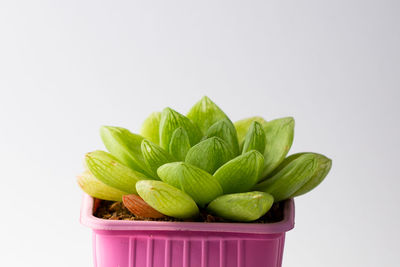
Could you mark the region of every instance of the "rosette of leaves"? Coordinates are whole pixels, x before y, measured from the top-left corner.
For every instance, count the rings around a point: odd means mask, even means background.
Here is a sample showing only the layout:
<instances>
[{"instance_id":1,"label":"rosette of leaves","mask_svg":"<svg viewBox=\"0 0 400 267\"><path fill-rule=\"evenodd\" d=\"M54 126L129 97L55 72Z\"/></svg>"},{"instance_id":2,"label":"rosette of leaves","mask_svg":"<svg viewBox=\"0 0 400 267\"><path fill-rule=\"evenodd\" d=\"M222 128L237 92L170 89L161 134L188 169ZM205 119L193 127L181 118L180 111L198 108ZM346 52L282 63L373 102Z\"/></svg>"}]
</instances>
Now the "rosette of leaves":
<instances>
[{"instance_id":1,"label":"rosette of leaves","mask_svg":"<svg viewBox=\"0 0 400 267\"><path fill-rule=\"evenodd\" d=\"M294 120L291 116L268 121L258 116L247 118L233 123L225 113L208 97L204 97L190 109L186 116L170 108L166 108L160 112L154 112L145 120L139 134L132 133L126 128L106 126L101 127L100 134L107 151L96 151L88 153L85 158L86 171L78 177L78 183L86 193L96 198L123 202L127 208L138 216L159 218L165 216L188 220L195 220L201 210L231 221L254 221L265 215L274 203L302 195L312 190L324 180L331 167L331 160L321 154L308 152L294 154L286 158L293 141L294 131Z\"/></svg>"}]
</instances>

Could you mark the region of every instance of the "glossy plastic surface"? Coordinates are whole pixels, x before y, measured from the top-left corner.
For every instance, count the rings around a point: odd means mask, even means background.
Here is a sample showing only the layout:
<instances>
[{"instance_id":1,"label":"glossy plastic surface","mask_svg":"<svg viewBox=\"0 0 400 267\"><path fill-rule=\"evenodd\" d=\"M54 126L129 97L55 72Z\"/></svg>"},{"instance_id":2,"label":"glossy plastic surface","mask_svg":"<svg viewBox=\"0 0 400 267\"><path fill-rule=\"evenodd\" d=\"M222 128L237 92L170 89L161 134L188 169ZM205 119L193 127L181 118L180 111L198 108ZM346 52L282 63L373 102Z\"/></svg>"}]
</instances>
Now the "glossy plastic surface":
<instances>
[{"instance_id":1,"label":"glossy plastic surface","mask_svg":"<svg viewBox=\"0 0 400 267\"><path fill-rule=\"evenodd\" d=\"M85 194L82 204L81 213L81 223L93 229L94 267L239 267L281 267L285 237L285 233L294 227L294 200L286 200L284 210L284 219L280 222L268 224L242 223L214 223L180 222L134 221L126 221L106 220L97 218L92 215L93 205L93 198Z\"/></svg>"}]
</instances>

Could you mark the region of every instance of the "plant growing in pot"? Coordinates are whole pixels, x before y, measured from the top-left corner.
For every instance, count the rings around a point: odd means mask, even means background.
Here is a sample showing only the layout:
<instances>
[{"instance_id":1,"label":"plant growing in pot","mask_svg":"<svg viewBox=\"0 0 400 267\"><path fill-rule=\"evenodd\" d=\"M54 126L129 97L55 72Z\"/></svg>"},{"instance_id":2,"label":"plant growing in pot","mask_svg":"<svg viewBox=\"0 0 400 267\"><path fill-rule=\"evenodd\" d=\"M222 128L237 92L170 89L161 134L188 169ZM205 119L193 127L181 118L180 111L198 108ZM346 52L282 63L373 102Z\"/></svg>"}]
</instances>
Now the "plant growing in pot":
<instances>
[{"instance_id":1,"label":"plant growing in pot","mask_svg":"<svg viewBox=\"0 0 400 267\"><path fill-rule=\"evenodd\" d=\"M203 97L185 116L170 108L166 108L161 112L152 113L144 122L140 134L135 134L124 128L103 126L99 132L108 152L98 151L87 153L85 157L86 170L78 177L78 184L86 192L81 211L81 222L93 229L94 259L96 267L118 266L122 267L143 266L153 267L208 266L272 267L281 265L285 232L294 227L294 197L307 193L321 183L331 168L331 160L318 153L299 153L286 157L292 144L294 132L294 119L290 117L267 121L260 117L247 118L233 123L223 111L207 97Z\"/></svg>"}]
</instances>

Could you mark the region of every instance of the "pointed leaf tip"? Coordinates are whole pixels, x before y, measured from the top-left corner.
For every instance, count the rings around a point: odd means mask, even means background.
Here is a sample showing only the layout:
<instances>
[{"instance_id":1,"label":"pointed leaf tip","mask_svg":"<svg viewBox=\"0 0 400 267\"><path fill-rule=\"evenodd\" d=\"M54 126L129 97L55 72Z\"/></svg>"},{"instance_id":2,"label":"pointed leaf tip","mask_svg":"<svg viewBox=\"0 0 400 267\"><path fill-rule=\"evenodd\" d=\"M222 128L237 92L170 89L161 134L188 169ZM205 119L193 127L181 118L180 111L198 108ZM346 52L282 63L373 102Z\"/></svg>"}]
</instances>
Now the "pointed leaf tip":
<instances>
[{"instance_id":1,"label":"pointed leaf tip","mask_svg":"<svg viewBox=\"0 0 400 267\"><path fill-rule=\"evenodd\" d=\"M197 125L200 129L202 133L206 132L208 128L216 122L222 119L229 119L225 113L209 98L205 96L193 106L187 114L187 117Z\"/></svg>"},{"instance_id":2,"label":"pointed leaf tip","mask_svg":"<svg viewBox=\"0 0 400 267\"><path fill-rule=\"evenodd\" d=\"M265 133L260 123L256 121L253 121L245 137L243 145L242 153L245 153L251 150L256 150L260 152L262 154L264 154L266 143L266 138Z\"/></svg>"},{"instance_id":3,"label":"pointed leaf tip","mask_svg":"<svg viewBox=\"0 0 400 267\"><path fill-rule=\"evenodd\" d=\"M294 127L295 125L293 117L286 117L284 118L276 119L268 122L265 124L263 126L266 138L266 144L265 148L264 155L265 160L263 173L261 178L265 178L269 174L283 161L290 149L293 142L294 132Z\"/></svg>"},{"instance_id":4,"label":"pointed leaf tip","mask_svg":"<svg viewBox=\"0 0 400 267\"><path fill-rule=\"evenodd\" d=\"M263 125L268 122L267 121L261 117L257 116L253 116L255 117L246 118L235 122L234 125L237 132L238 139L240 147L241 146L242 146L244 139L249 129L252 122L256 121L260 123L262 125Z\"/></svg>"},{"instance_id":5,"label":"pointed leaf tip","mask_svg":"<svg viewBox=\"0 0 400 267\"><path fill-rule=\"evenodd\" d=\"M161 112L153 112L146 118L142 125L141 129L140 134L144 137L156 144L159 144L159 127L161 116Z\"/></svg>"},{"instance_id":6,"label":"pointed leaf tip","mask_svg":"<svg viewBox=\"0 0 400 267\"><path fill-rule=\"evenodd\" d=\"M190 144L192 145L196 144L200 140L202 135L200 129L189 119L183 115L174 110L170 108L165 108L161 115L159 132L160 136L160 145L166 150L168 150L174 132L177 128L182 127L186 132L189 138Z\"/></svg>"}]
</instances>

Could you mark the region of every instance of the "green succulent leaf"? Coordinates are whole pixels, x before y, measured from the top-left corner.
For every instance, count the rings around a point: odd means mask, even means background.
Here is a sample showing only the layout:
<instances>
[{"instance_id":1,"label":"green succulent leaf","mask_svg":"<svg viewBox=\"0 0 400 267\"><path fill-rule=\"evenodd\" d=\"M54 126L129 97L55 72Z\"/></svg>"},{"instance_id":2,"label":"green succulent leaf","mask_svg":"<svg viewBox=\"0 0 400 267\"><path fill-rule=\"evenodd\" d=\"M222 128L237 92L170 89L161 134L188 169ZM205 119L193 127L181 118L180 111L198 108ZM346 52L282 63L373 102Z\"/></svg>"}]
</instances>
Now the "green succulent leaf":
<instances>
[{"instance_id":1,"label":"green succulent leaf","mask_svg":"<svg viewBox=\"0 0 400 267\"><path fill-rule=\"evenodd\" d=\"M261 153L255 150L252 150L233 159L229 161L218 169L215 173L214 176L220 184L223 189L224 194L231 193L245 192L252 188L257 182L264 163L264 158Z\"/></svg>"},{"instance_id":2,"label":"green succulent leaf","mask_svg":"<svg viewBox=\"0 0 400 267\"><path fill-rule=\"evenodd\" d=\"M267 121L261 117L257 116L253 116L255 117L246 118L235 122L234 125L236 129L239 143L241 146L247 133L252 123L252 122L256 121L260 123L262 125L263 125L268 122Z\"/></svg>"},{"instance_id":3,"label":"green succulent leaf","mask_svg":"<svg viewBox=\"0 0 400 267\"><path fill-rule=\"evenodd\" d=\"M100 199L112 201L117 201L122 202L122 196L130 193L121 191L105 184L100 181L93 176L89 171L86 171L81 174L77 176L77 181L82 190L91 196Z\"/></svg>"},{"instance_id":4,"label":"green succulent leaf","mask_svg":"<svg viewBox=\"0 0 400 267\"><path fill-rule=\"evenodd\" d=\"M262 126L259 122L255 121L253 121L245 138L243 145L242 153L245 153L251 150L256 150L263 154L265 150L266 138L265 133Z\"/></svg>"},{"instance_id":5,"label":"green succulent leaf","mask_svg":"<svg viewBox=\"0 0 400 267\"><path fill-rule=\"evenodd\" d=\"M102 126L100 129L100 134L103 142L108 151L120 161L131 168L135 170L143 173L147 175L151 175L148 171L143 157L141 151L141 144L143 137L139 135L132 133L128 130L122 127Z\"/></svg>"},{"instance_id":6,"label":"green succulent leaf","mask_svg":"<svg viewBox=\"0 0 400 267\"><path fill-rule=\"evenodd\" d=\"M189 137L186 131L181 127L179 127L173 132L169 146L169 153L174 156L174 157L180 161L184 161L187 154L187 153L191 147Z\"/></svg>"},{"instance_id":7,"label":"green succulent leaf","mask_svg":"<svg viewBox=\"0 0 400 267\"><path fill-rule=\"evenodd\" d=\"M147 139L156 144L159 144L159 128L161 117L161 112L152 112L145 120L142 125L141 129L140 134Z\"/></svg>"},{"instance_id":8,"label":"green succulent leaf","mask_svg":"<svg viewBox=\"0 0 400 267\"><path fill-rule=\"evenodd\" d=\"M297 157L293 159L278 172L273 176L255 186L254 190L265 192L271 194L274 198L276 202L284 200L289 198L292 196L309 181L315 172L317 168L317 159L316 155L307 153Z\"/></svg>"},{"instance_id":9,"label":"green succulent leaf","mask_svg":"<svg viewBox=\"0 0 400 267\"><path fill-rule=\"evenodd\" d=\"M148 168L151 172L153 177L158 179L157 170L159 167L166 163L172 162L176 161L174 157L169 154L164 149L152 142L148 140L144 139L142 142L141 147L143 156L146 164Z\"/></svg>"},{"instance_id":10,"label":"green succulent leaf","mask_svg":"<svg viewBox=\"0 0 400 267\"><path fill-rule=\"evenodd\" d=\"M221 187L216 179L211 175L205 171L197 167L187 163L183 162L175 162L166 164L160 167L157 172L161 180L175 187L180 189L184 192L191 196L194 200L199 206L204 207L208 203L223 193Z\"/></svg>"},{"instance_id":11,"label":"green succulent leaf","mask_svg":"<svg viewBox=\"0 0 400 267\"><path fill-rule=\"evenodd\" d=\"M236 130L234 126L230 120L228 119L224 119L219 121L214 124L206 131L205 138L216 137L218 137L227 142L227 143L231 149L235 156L239 154L239 145Z\"/></svg>"},{"instance_id":12,"label":"green succulent leaf","mask_svg":"<svg viewBox=\"0 0 400 267\"><path fill-rule=\"evenodd\" d=\"M88 169L94 177L106 185L131 194L136 194L135 185L137 181L145 179L149 179L147 176L139 172L135 171L119 162L117 158L106 152L98 150L99 151L90 152L85 155L85 162Z\"/></svg>"},{"instance_id":13,"label":"green succulent leaf","mask_svg":"<svg viewBox=\"0 0 400 267\"><path fill-rule=\"evenodd\" d=\"M212 125L218 121L222 119L229 119L225 113L210 99L206 96L205 96L191 108L187 115L187 117L195 123L201 129L202 133L206 133L207 129Z\"/></svg>"},{"instance_id":14,"label":"green succulent leaf","mask_svg":"<svg viewBox=\"0 0 400 267\"><path fill-rule=\"evenodd\" d=\"M217 137L212 137L202 141L196 145L191 148L188 152L186 156L185 162L189 163L202 169L206 171L212 175L217 169L230 160L234 157L233 153L227 143L223 140Z\"/></svg>"},{"instance_id":15,"label":"green succulent leaf","mask_svg":"<svg viewBox=\"0 0 400 267\"><path fill-rule=\"evenodd\" d=\"M166 150L168 150L174 132L177 128L182 127L186 132L189 138L190 144L192 146L196 144L200 140L202 136L201 132L197 126L191 122L188 118L174 110L170 108L165 108L161 114L160 127L160 145Z\"/></svg>"},{"instance_id":16,"label":"green succulent leaf","mask_svg":"<svg viewBox=\"0 0 400 267\"><path fill-rule=\"evenodd\" d=\"M266 214L271 207L274 201L272 195L262 192L247 192L245 193L240 193L224 195L219 197L214 200L208 205L207 209L210 213L228 220L248 222L249 221L253 221L258 219L265 214Z\"/></svg>"},{"instance_id":17,"label":"green succulent leaf","mask_svg":"<svg viewBox=\"0 0 400 267\"><path fill-rule=\"evenodd\" d=\"M311 177L308 182L307 182L298 190L292 195L289 197L291 198L305 194L312 190L316 187L322 182L329 172L331 168L332 164L332 160L321 154L315 153L307 152L305 153L300 153L294 154L290 156L286 159L282 163L281 165L290 163L290 162L304 154L311 154L315 156L316 157L317 165Z\"/></svg>"},{"instance_id":18,"label":"green succulent leaf","mask_svg":"<svg viewBox=\"0 0 400 267\"><path fill-rule=\"evenodd\" d=\"M145 181L139 181L136 185L136 189L140 197L148 204L153 208L161 213L172 217L184 219L188 219L193 218L198 216L199 212L198 208L196 204L192 198L188 195L180 190L172 186L160 181L152 180Z\"/></svg>"},{"instance_id":19,"label":"green succulent leaf","mask_svg":"<svg viewBox=\"0 0 400 267\"><path fill-rule=\"evenodd\" d=\"M284 118L277 119L267 122L263 127L266 137L266 144L264 154L265 163L264 164L264 169L261 178L265 178L269 174L283 161L287 154L292 144L294 135L294 119L291 117L286 117Z\"/></svg>"}]
</instances>

